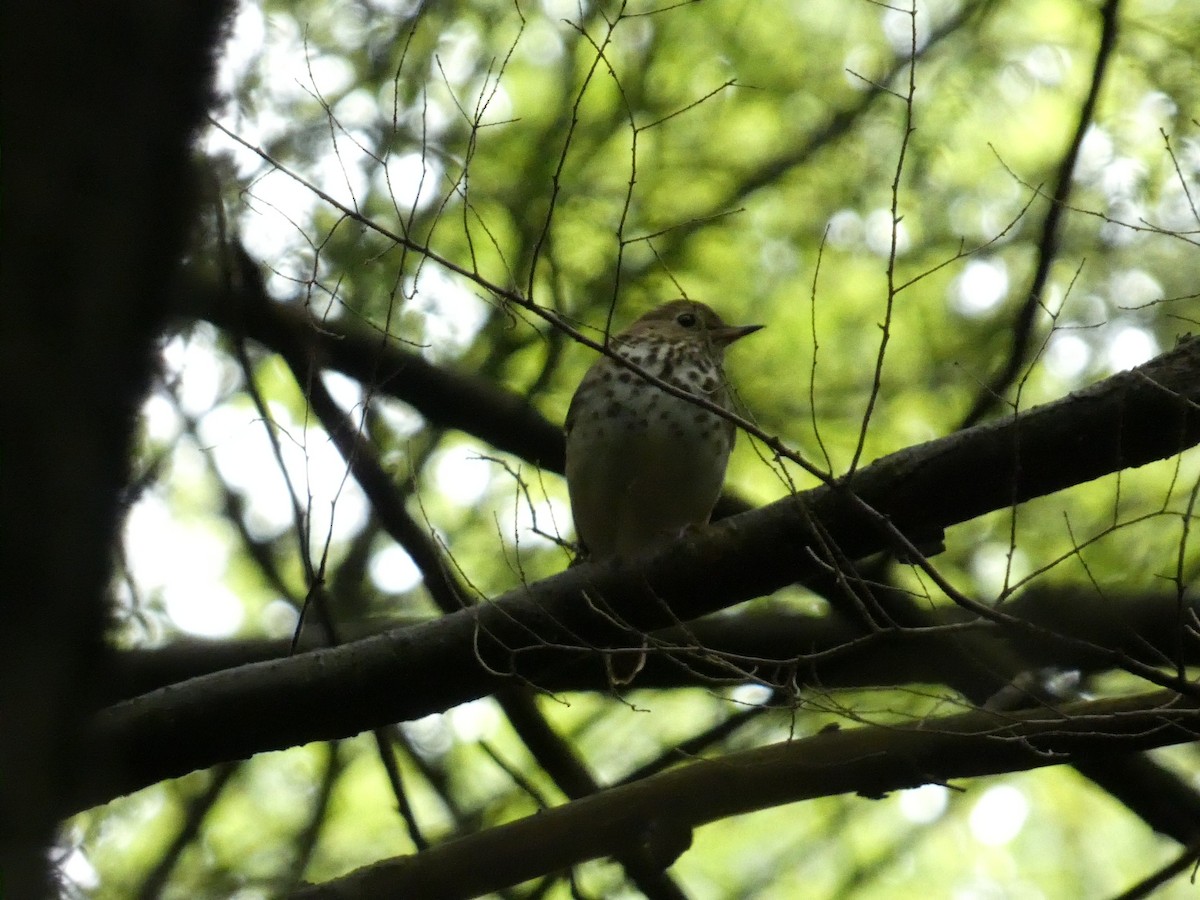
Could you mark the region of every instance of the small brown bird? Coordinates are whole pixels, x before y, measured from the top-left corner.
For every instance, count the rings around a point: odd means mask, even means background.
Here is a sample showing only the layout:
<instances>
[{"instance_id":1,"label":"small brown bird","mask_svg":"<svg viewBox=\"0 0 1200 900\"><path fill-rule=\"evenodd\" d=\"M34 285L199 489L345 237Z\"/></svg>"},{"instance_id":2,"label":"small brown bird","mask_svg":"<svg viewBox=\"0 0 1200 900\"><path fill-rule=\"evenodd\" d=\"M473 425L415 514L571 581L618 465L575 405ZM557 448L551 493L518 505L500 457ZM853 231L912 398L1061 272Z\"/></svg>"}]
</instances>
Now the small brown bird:
<instances>
[{"instance_id":1,"label":"small brown bird","mask_svg":"<svg viewBox=\"0 0 1200 900\"><path fill-rule=\"evenodd\" d=\"M608 357L602 357L585 374L572 400L566 420L566 475L577 536L588 559L629 558L660 548L680 535L686 528L707 523L720 492L736 432L734 424L651 383ZM760 329L761 325L729 326L706 304L678 299L650 311L611 341L612 350L657 377L729 410L730 397L722 366L724 351L732 343Z\"/></svg>"}]
</instances>

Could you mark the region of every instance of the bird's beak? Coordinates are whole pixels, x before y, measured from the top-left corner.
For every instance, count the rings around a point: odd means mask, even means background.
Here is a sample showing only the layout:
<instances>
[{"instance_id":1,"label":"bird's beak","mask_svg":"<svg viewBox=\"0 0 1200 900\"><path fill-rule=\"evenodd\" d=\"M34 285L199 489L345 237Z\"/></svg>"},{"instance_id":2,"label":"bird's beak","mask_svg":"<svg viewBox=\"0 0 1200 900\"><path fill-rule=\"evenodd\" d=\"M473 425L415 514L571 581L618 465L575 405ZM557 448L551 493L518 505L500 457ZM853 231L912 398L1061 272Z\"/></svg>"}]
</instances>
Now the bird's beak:
<instances>
[{"instance_id":1,"label":"bird's beak","mask_svg":"<svg viewBox=\"0 0 1200 900\"><path fill-rule=\"evenodd\" d=\"M723 326L712 329L709 333L710 338L715 345L725 347L763 328L765 326L756 324L743 326Z\"/></svg>"}]
</instances>

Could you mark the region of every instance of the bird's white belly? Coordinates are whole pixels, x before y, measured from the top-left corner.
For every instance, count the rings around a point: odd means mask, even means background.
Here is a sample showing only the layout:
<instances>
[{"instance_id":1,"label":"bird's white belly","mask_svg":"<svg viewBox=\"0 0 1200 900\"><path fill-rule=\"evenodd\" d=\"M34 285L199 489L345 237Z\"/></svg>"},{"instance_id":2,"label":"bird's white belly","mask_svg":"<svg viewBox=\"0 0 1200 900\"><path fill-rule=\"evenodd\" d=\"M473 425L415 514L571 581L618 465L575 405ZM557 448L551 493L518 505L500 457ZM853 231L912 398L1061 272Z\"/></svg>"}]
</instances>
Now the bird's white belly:
<instances>
[{"instance_id":1,"label":"bird's white belly","mask_svg":"<svg viewBox=\"0 0 1200 900\"><path fill-rule=\"evenodd\" d=\"M634 556L669 542L689 525L705 523L720 491L732 440L725 422L708 411L646 384L657 396L643 396L614 404L613 414L596 420L576 422L571 440L588 451L568 453L568 480L572 487L572 504L583 540L594 555Z\"/></svg>"}]
</instances>

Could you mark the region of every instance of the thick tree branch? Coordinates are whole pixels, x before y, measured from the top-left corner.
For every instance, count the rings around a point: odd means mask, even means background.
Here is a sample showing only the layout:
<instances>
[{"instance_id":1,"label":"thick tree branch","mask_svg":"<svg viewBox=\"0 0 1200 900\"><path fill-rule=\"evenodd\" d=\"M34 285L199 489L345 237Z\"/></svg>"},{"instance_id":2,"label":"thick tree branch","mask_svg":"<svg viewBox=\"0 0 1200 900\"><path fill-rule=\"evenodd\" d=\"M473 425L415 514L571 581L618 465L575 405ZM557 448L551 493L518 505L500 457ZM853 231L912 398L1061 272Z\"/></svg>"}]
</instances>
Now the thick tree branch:
<instances>
[{"instance_id":1,"label":"thick tree branch","mask_svg":"<svg viewBox=\"0 0 1200 900\"><path fill-rule=\"evenodd\" d=\"M1093 592L1035 589L1010 602L1005 611L1046 630L1047 635L1019 634L992 623L974 622L969 630L958 627L971 618L956 606L929 610L926 625L873 631L845 616L816 617L777 610L752 611L743 615L711 617L652 633L653 648L637 678L636 687L666 689L712 684L713 680L742 680L717 658L741 658L743 669L758 661L754 674L769 680L768 666L786 667L799 684L838 689L940 682L962 688L958 653L985 660L1004 647L1017 653L1021 663L1031 668L1052 666L1079 670L1085 675L1111 670L1113 651L1151 665L1162 665L1182 648L1185 665L1200 665L1200 641L1186 641L1180 649L1178 598L1164 594L1106 596L1100 601ZM291 640L221 641L190 639L157 648L136 648L119 653L106 701L114 703L189 679L251 663L284 658L291 653ZM595 654L562 652L562 663L539 678L539 686L552 691L607 691L612 688ZM1108 651L1102 653L1063 647L1052 635L1071 634ZM362 639L388 631L386 624L356 633L343 627L343 640ZM668 649L702 646L704 653Z\"/></svg>"},{"instance_id":2,"label":"thick tree branch","mask_svg":"<svg viewBox=\"0 0 1200 900\"><path fill-rule=\"evenodd\" d=\"M666 843L676 854L686 848L691 829L716 820L807 799L852 792L871 797L919 785L1067 763L1115 751L1124 753L1194 740L1200 733L1200 703L1166 691L1133 697L1073 704L1062 708L1007 715L984 711L899 725L877 725L822 732L807 738L697 762L438 846L426 852L365 867L344 878L297 892L293 897L310 899L373 896L420 896L427 899L474 896L588 860Z\"/></svg>"},{"instance_id":3,"label":"thick tree branch","mask_svg":"<svg viewBox=\"0 0 1200 900\"><path fill-rule=\"evenodd\" d=\"M1177 453L1200 440L1200 340L1188 339L1173 351L1141 367L1003 423L988 424L886 457L857 473L852 480L784 499L700 532L636 566L582 566L434 622L398 630L347 645L207 676L111 707L97 718L94 737L128 762L117 782L90 786L79 799L86 804L224 760L319 739L347 736L377 725L419 717L493 692L519 674L534 679L560 658L553 649L619 645L630 636L614 619L639 632L668 627L825 573L807 548L833 545L851 559L880 550L888 539L862 512L863 501L906 530L948 527L988 511Z\"/></svg>"}]
</instances>

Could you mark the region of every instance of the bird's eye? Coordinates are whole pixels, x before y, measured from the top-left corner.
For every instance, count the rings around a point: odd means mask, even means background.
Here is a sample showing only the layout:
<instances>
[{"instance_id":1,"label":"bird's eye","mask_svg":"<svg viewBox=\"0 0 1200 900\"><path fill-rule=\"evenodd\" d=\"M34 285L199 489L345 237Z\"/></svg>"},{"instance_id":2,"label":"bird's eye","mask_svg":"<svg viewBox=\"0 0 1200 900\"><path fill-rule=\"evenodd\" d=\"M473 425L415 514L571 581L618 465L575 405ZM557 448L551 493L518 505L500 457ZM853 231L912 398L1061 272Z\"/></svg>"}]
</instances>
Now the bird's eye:
<instances>
[{"instance_id":1,"label":"bird's eye","mask_svg":"<svg viewBox=\"0 0 1200 900\"><path fill-rule=\"evenodd\" d=\"M695 313L687 312L678 315L676 321L682 326L686 328L692 328L697 324L698 319Z\"/></svg>"}]
</instances>

